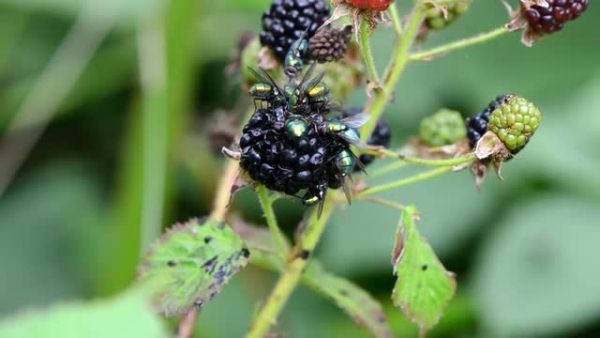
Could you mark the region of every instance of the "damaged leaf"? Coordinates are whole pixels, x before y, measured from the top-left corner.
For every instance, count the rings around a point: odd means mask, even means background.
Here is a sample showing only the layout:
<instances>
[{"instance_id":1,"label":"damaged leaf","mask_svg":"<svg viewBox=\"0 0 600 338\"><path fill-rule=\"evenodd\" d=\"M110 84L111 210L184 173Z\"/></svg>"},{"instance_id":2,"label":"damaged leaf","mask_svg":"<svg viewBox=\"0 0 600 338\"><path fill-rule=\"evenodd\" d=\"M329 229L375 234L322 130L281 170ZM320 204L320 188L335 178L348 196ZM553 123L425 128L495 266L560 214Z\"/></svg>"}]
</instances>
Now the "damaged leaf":
<instances>
[{"instance_id":1,"label":"damaged leaf","mask_svg":"<svg viewBox=\"0 0 600 338\"><path fill-rule=\"evenodd\" d=\"M403 213L399 226L395 245L392 257L394 272L398 277L391 297L395 305L401 308L405 315L418 325L421 331L425 332L435 326L441 317L445 308L454 295L456 287L456 282L453 274L447 271L438 259L430 245L419 233L415 222L418 218L418 212L414 206L409 206Z\"/></svg>"},{"instance_id":2,"label":"damaged leaf","mask_svg":"<svg viewBox=\"0 0 600 338\"><path fill-rule=\"evenodd\" d=\"M155 288L153 304L156 309L168 316L185 313L195 306L200 307L212 299L239 269L247 264L249 257L249 251L239 236L226 224L210 220L191 219L188 223L175 225L152 247L139 268L139 279L148 283Z\"/></svg>"}]
</instances>

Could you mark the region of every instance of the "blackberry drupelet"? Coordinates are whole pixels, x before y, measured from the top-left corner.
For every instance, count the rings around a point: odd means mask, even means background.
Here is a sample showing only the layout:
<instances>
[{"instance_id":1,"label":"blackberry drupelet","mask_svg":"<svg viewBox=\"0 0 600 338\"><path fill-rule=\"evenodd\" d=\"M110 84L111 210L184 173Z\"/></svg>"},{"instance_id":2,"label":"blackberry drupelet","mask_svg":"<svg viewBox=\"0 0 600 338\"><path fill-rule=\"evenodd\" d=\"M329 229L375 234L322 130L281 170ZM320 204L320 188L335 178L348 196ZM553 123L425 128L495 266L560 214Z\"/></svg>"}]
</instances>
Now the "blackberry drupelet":
<instances>
[{"instance_id":1,"label":"blackberry drupelet","mask_svg":"<svg viewBox=\"0 0 600 338\"><path fill-rule=\"evenodd\" d=\"M466 122L467 130L467 136L469 139L470 145L473 149L479 140L488 129L488 123L492 112L508 99L514 95L501 95L499 96L491 102L489 104L484 110L478 113L474 117L467 118Z\"/></svg>"},{"instance_id":2,"label":"blackberry drupelet","mask_svg":"<svg viewBox=\"0 0 600 338\"><path fill-rule=\"evenodd\" d=\"M326 0L273 0L270 8L263 14L262 23L263 30L260 34L260 41L262 45L271 48L280 61L283 61L293 42L300 38L306 33L305 38L309 40L330 15L330 10Z\"/></svg>"},{"instance_id":3,"label":"blackberry drupelet","mask_svg":"<svg viewBox=\"0 0 600 338\"><path fill-rule=\"evenodd\" d=\"M368 141L368 145L380 146L384 147L388 147L391 140L391 129L388 123L380 117L373 132ZM359 158L362 165L366 166L370 164L375 160L375 156L367 154L362 154ZM362 112L362 108L350 108L343 112L343 118L358 114ZM360 166L356 165L353 171L357 172L361 170Z\"/></svg>"},{"instance_id":4,"label":"blackberry drupelet","mask_svg":"<svg viewBox=\"0 0 600 338\"><path fill-rule=\"evenodd\" d=\"M254 114L244 129L240 141L241 154L240 165L249 175L252 179L266 185L269 189L296 196L301 190L314 191L322 187L336 189L342 186L343 178L336 163L335 158L339 153L350 148L349 143L334 134L329 133L323 134L318 132L320 126L325 120L325 116L320 112L314 112L300 117L292 111L285 105L271 105L267 108L258 109ZM305 134L300 137L294 137L289 134L286 127L287 123L298 118L305 120L308 127Z\"/></svg>"},{"instance_id":5,"label":"blackberry drupelet","mask_svg":"<svg viewBox=\"0 0 600 338\"><path fill-rule=\"evenodd\" d=\"M589 0L546 0L548 7L536 4L530 4L526 1L521 3L523 14L528 23L531 30L540 35L549 34L561 30L566 22L576 19L588 8Z\"/></svg>"}]
</instances>

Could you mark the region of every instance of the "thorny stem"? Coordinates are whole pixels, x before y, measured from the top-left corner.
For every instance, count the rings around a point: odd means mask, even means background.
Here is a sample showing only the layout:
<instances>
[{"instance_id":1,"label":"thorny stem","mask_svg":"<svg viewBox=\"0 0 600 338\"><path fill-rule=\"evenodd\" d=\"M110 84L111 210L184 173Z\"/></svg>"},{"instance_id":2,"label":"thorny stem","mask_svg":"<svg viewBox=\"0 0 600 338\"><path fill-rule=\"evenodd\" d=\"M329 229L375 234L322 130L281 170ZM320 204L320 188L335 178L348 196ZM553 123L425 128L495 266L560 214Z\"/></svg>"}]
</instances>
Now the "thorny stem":
<instances>
[{"instance_id":1,"label":"thorny stem","mask_svg":"<svg viewBox=\"0 0 600 338\"><path fill-rule=\"evenodd\" d=\"M382 192L406 186L433 178L444 174L452 171L453 167L449 166L445 167L439 168L423 173L413 176L397 181L372 187L365 190L355 196L355 199L359 200L371 195Z\"/></svg>"},{"instance_id":2,"label":"thorny stem","mask_svg":"<svg viewBox=\"0 0 600 338\"><path fill-rule=\"evenodd\" d=\"M263 210L266 221L271 233L275 240L278 250L278 254L284 259L289 255L290 246L286 238L279 228L278 224L273 208L273 199L269 196L268 189L263 185L259 185L257 188L258 195L261 206Z\"/></svg>"},{"instance_id":3,"label":"thorny stem","mask_svg":"<svg viewBox=\"0 0 600 338\"><path fill-rule=\"evenodd\" d=\"M254 321L251 328L246 337L249 338L263 338L268 331L271 325L275 323L278 316L282 310L293 291L299 282L313 252L329 220L334 208L333 194L329 194L325 201L323 212L319 218L317 209L313 210L301 237L296 246L295 250L296 254L287 265L279 279L267 301Z\"/></svg>"},{"instance_id":4,"label":"thorny stem","mask_svg":"<svg viewBox=\"0 0 600 338\"><path fill-rule=\"evenodd\" d=\"M501 27L489 32L480 34L472 37L466 38L450 43L434 48L430 50L412 54L410 56L410 61L422 61L431 60L441 55L452 51L471 46L486 42L501 36L510 32L507 28Z\"/></svg>"},{"instance_id":5,"label":"thorny stem","mask_svg":"<svg viewBox=\"0 0 600 338\"><path fill-rule=\"evenodd\" d=\"M383 88L377 94L371 106L364 110L371 113L371 118L363 128L361 138L363 142L367 141L374 130L378 121L390 99L391 99L397 84L409 60L409 51L417 35L420 26L425 16L423 4L417 4L412 13L406 30L400 39L398 44L394 53L394 62L384 80Z\"/></svg>"},{"instance_id":6,"label":"thorny stem","mask_svg":"<svg viewBox=\"0 0 600 338\"><path fill-rule=\"evenodd\" d=\"M377 71L371 49L369 38L369 25L366 19L362 18L360 25L360 48L362 56L367 67L367 71L369 76L369 80L375 84L379 84L380 80Z\"/></svg>"}]
</instances>

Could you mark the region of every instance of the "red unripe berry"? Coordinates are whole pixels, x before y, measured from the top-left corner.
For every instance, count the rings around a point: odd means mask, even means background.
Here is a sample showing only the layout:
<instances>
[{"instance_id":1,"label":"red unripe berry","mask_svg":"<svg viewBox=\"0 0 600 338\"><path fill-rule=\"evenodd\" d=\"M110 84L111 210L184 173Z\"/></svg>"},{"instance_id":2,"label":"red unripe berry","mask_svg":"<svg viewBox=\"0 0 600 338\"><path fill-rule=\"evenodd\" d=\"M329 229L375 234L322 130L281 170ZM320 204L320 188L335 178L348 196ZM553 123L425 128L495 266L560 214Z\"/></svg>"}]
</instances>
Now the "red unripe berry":
<instances>
[{"instance_id":1,"label":"red unripe berry","mask_svg":"<svg viewBox=\"0 0 600 338\"><path fill-rule=\"evenodd\" d=\"M395 0L346 0L347 3L356 8L361 9L365 9L381 11L387 10L387 9L391 4Z\"/></svg>"}]
</instances>

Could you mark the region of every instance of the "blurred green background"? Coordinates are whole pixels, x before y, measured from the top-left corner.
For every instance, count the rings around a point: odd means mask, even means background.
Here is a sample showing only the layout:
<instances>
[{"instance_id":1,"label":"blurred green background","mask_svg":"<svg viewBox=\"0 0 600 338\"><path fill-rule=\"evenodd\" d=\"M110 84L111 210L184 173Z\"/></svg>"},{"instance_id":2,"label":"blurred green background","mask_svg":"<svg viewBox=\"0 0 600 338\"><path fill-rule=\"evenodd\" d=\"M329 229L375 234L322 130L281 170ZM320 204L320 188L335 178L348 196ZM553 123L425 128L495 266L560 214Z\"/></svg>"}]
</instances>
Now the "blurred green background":
<instances>
[{"instance_id":1,"label":"blurred green background","mask_svg":"<svg viewBox=\"0 0 600 338\"><path fill-rule=\"evenodd\" d=\"M212 151L209 138L219 112L241 113L250 102L240 96L240 80L224 73L242 31L259 32L261 12L268 7L269 0L136 0L132 1L24 0L0 0L0 297L0 323L12 323L17 313L66 301L87 300L114 295L130 286L140 254L156 237L160 227L208 213L224 159ZM504 167L504 183L490 176L478 194L467 171L384 195L399 202L416 204L422 213L421 231L428 237L448 269L458 273L459 290L440 325L430 335L436 337L600 337L600 183L600 41L596 24L600 19L600 10L594 3L584 15L559 34L547 38L530 49L520 45L518 33L429 62L410 65L385 116L393 125L393 141L398 146L417 130L420 119L445 106L471 115L500 93L514 92L535 102L545 115L542 127L525 150ZM389 297L394 281L389 263L398 212L358 202L335 215L316 254L329 269L360 284L383 302L398 336L416 336L416 330L392 305ZM247 328L258 303L267 295L275 275L248 267L202 312L197 329L200 337L241 337ZM296 291L278 324L287 337L368 337L338 309L303 287ZM495 28L507 21L506 11L498 1L477 0L464 18L442 33L433 33L421 49ZM247 190L238 196L232 208L251 222L263 223L254 193ZM283 227L291 234L303 211L298 203L283 201L275 205ZM391 51L392 30L388 28L375 33L372 46L382 69ZM364 103L365 93L359 89L347 105ZM409 0L398 0L399 8L406 10Z\"/></svg>"}]
</instances>

